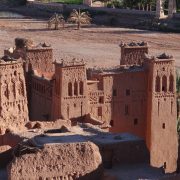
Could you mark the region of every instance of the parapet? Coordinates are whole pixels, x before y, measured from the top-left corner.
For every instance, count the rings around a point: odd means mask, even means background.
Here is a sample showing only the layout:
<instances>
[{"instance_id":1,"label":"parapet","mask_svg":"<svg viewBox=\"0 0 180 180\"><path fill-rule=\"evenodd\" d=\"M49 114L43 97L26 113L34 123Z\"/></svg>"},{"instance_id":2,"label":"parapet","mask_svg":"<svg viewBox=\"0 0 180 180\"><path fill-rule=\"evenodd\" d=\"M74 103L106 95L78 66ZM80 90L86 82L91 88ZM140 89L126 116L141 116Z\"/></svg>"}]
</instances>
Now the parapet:
<instances>
[{"instance_id":1,"label":"parapet","mask_svg":"<svg viewBox=\"0 0 180 180\"><path fill-rule=\"evenodd\" d=\"M170 61L174 61L174 57L171 55L165 54L167 53L163 53L157 56L151 56L147 54L145 54L144 58L147 63L147 61L150 62L155 62Z\"/></svg>"},{"instance_id":2,"label":"parapet","mask_svg":"<svg viewBox=\"0 0 180 180\"><path fill-rule=\"evenodd\" d=\"M61 62L60 63L56 62L54 63L60 65L61 67L65 67L80 66L85 66L85 63L83 59L79 60L78 60L74 58L73 59L69 61L61 60Z\"/></svg>"},{"instance_id":3,"label":"parapet","mask_svg":"<svg viewBox=\"0 0 180 180\"><path fill-rule=\"evenodd\" d=\"M129 66L136 65L140 65L140 66L142 65L144 60L143 58L145 53L148 54L148 47L149 47L147 42L135 42L133 41L129 43L123 43L122 41L120 45L119 45L121 48L121 58L120 63L121 67L123 65Z\"/></svg>"},{"instance_id":4,"label":"parapet","mask_svg":"<svg viewBox=\"0 0 180 180\"><path fill-rule=\"evenodd\" d=\"M4 56L0 58L0 65L4 65L7 64L5 65L10 64L14 64L22 62L22 59L21 58L17 59L16 59L13 57L6 55L4 55Z\"/></svg>"},{"instance_id":5,"label":"parapet","mask_svg":"<svg viewBox=\"0 0 180 180\"><path fill-rule=\"evenodd\" d=\"M144 47L148 47L148 43L143 41L141 42L135 42L133 41L129 43L125 43L121 42L119 46L122 47L129 48L136 47L134 48L140 47L140 48Z\"/></svg>"}]
</instances>

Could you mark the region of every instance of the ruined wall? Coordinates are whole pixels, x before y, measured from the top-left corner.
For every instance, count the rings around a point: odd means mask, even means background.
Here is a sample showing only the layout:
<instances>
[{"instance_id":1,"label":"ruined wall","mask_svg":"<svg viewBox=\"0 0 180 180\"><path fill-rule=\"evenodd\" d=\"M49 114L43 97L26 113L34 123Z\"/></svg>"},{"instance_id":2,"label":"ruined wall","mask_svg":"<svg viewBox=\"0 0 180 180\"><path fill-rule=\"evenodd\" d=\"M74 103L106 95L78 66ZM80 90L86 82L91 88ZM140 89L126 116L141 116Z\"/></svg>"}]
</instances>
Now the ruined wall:
<instances>
[{"instance_id":1,"label":"ruined wall","mask_svg":"<svg viewBox=\"0 0 180 180\"><path fill-rule=\"evenodd\" d=\"M46 79L42 77L39 77L34 75L32 78L31 88L32 88L31 92L31 96L30 119L33 120L37 120L41 121L43 120L47 120L47 121L51 119L51 115L52 99L52 85L51 81Z\"/></svg>"},{"instance_id":2,"label":"ruined wall","mask_svg":"<svg viewBox=\"0 0 180 180\"><path fill-rule=\"evenodd\" d=\"M121 56L120 65L142 65L144 58L144 54L148 54L148 47L147 43L141 42L143 43L137 43L131 42L133 43L126 44L122 43L120 44L121 50Z\"/></svg>"},{"instance_id":3,"label":"ruined wall","mask_svg":"<svg viewBox=\"0 0 180 180\"><path fill-rule=\"evenodd\" d=\"M68 119L81 117L87 114L88 105L87 100L87 84L86 69L84 63L78 62L69 62L66 64L55 64L55 77L53 91L53 106L52 108L54 117L52 118L56 119L59 118Z\"/></svg>"},{"instance_id":4,"label":"ruined wall","mask_svg":"<svg viewBox=\"0 0 180 180\"><path fill-rule=\"evenodd\" d=\"M177 132L176 128L177 124L176 97L176 83L175 68L174 61L170 58L161 59L147 59L147 67L149 72L148 79L148 97L147 130L147 135L146 140L148 147L150 151L150 159L151 165L156 167L160 167L164 166L165 172L170 173L176 171L177 163L178 144L177 139Z\"/></svg>"},{"instance_id":5,"label":"ruined wall","mask_svg":"<svg viewBox=\"0 0 180 180\"><path fill-rule=\"evenodd\" d=\"M6 62L2 61L0 64L0 100L1 98L0 105L0 114L1 128L0 126L1 131L10 128L8 129L13 129L18 130L24 127L24 125L28 120L28 113L27 102L26 87L25 83L23 67L22 62L18 62L14 61L12 62Z\"/></svg>"},{"instance_id":6,"label":"ruined wall","mask_svg":"<svg viewBox=\"0 0 180 180\"><path fill-rule=\"evenodd\" d=\"M68 143L50 144L46 144L43 149L39 152L32 154L25 154L19 157L15 158L8 168L8 180L21 179L29 179L33 180L46 179L85 179L101 179L103 172L102 168L101 163L102 162L98 147L92 143L88 142L84 143Z\"/></svg>"}]
</instances>

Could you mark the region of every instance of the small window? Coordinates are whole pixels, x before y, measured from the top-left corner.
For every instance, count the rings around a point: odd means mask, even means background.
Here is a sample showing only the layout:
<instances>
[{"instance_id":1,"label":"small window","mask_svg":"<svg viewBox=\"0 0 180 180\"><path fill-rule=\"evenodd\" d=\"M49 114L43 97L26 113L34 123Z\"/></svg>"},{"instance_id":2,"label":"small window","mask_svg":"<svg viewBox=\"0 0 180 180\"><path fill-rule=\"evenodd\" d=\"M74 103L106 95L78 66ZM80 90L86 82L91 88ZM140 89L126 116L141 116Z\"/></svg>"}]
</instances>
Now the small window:
<instances>
[{"instance_id":1,"label":"small window","mask_svg":"<svg viewBox=\"0 0 180 180\"><path fill-rule=\"evenodd\" d=\"M111 120L110 122L110 126L113 127L114 125L114 120Z\"/></svg>"},{"instance_id":2,"label":"small window","mask_svg":"<svg viewBox=\"0 0 180 180\"><path fill-rule=\"evenodd\" d=\"M83 88L84 90L83 86L83 82L81 81L79 84L79 94L82 95L83 95L83 90L84 92Z\"/></svg>"},{"instance_id":3,"label":"small window","mask_svg":"<svg viewBox=\"0 0 180 180\"><path fill-rule=\"evenodd\" d=\"M77 96L78 94L78 84L75 80L74 87L74 95Z\"/></svg>"},{"instance_id":4,"label":"small window","mask_svg":"<svg viewBox=\"0 0 180 180\"><path fill-rule=\"evenodd\" d=\"M137 125L138 123L138 119L136 117L134 120L134 125Z\"/></svg>"},{"instance_id":5,"label":"small window","mask_svg":"<svg viewBox=\"0 0 180 180\"><path fill-rule=\"evenodd\" d=\"M104 103L104 97L102 96L100 97L99 98L99 103L102 104Z\"/></svg>"},{"instance_id":6,"label":"small window","mask_svg":"<svg viewBox=\"0 0 180 180\"><path fill-rule=\"evenodd\" d=\"M127 105L125 105L125 115L129 115L129 106Z\"/></svg>"},{"instance_id":7,"label":"small window","mask_svg":"<svg viewBox=\"0 0 180 180\"><path fill-rule=\"evenodd\" d=\"M98 116L102 116L102 107L98 107Z\"/></svg>"},{"instance_id":8,"label":"small window","mask_svg":"<svg viewBox=\"0 0 180 180\"><path fill-rule=\"evenodd\" d=\"M72 83L70 81L68 84L68 96L72 96Z\"/></svg>"},{"instance_id":9,"label":"small window","mask_svg":"<svg viewBox=\"0 0 180 180\"><path fill-rule=\"evenodd\" d=\"M163 123L162 126L163 129L165 129L165 123Z\"/></svg>"},{"instance_id":10,"label":"small window","mask_svg":"<svg viewBox=\"0 0 180 180\"><path fill-rule=\"evenodd\" d=\"M164 162L163 168L166 169L166 162Z\"/></svg>"},{"instance_id":11,"label":"small window","mask_svg":"<svg viewBox=\"0 0 180 180\"><path fill-rule=\"evenodd\" d=\"M117 92L116 89L113 89L113 96L117 96Z\"/></svg>"},{"instance_id":12,"label":"small window","mask_svg":"<svg viewBox=\"0 0 180 180\"><path fill-rule=\"evenodd\" d=\"M162 91L165 92L167 91L167 77L164 75L162 78Z\"/></svg>"},{"instance_id":13,"label":"small window","mask_svg":"<svg viewBox=\"0 0 180 180\"><path fill-rule=\"evenodd\" d=\"M130 89L126 89L126 96L130 96Z\"/></svg>"}]
</instances>

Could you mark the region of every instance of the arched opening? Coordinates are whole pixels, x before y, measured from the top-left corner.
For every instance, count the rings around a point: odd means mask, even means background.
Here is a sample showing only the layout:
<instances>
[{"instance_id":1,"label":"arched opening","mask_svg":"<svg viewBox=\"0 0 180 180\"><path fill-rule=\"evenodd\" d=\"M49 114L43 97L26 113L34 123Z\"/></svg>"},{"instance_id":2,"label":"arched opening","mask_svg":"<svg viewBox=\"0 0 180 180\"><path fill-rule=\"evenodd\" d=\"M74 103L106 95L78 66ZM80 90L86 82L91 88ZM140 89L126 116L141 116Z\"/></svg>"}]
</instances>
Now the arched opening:
<instances>
[{"instance_id":1,"label":"arched opening","mask_svg":"<svg viewBox=\"0 0 180 180\"><path fill-rule=\"evenodd\" d=\"M164 75L162 79L162 90L163 92L167 92L167 77Z\"/></svg>"},{"instance_id":2,"label":"arched opening","mask_svg":"<svg viewBox=\"0 0 180 180\"><path fill-rule=\"evenodd\" d=\"M72 83L70 81L68 84L68 96L72 96Z\"/></svg>"},{"instance_id":3,"label":"arched opening","mask_svg":"<svg viewBox=\"0 0 180 180\"><path fill-rule=\"evenodd\" d=\"M74 87L74 95L76 95L77 97L78 93L78 84L75 80Z\"/></svg>"},{"instance_id":4,"label":"arched opening","mask_svg":"<svg viewBox=\"0 0 180 180\"><path fill-rule=\"evenodd\" d=\"M173 75L170 75L169 80L169 91L172 92L174 91L174 79Z\"/></svg>"},{"instance_id":5,"label":"arched opening","mask_svg":"<svg viewBox=\"0 0 180 180\"><path fill-rule=\"evenodd\" d=\"M160 92L160 77L158 76L156 77L155 90L156 92Z\"/></svg>"},{"instance_id":6,"label":"arched opening","mask_svg":"<svg viewBox=\"0 0 180 180\"><path fill-rule=\"evenodd\" d=\"M82 80L79 84L79 94L82 95L83 95L83 84Z\"/></svg>"}]
</instances>

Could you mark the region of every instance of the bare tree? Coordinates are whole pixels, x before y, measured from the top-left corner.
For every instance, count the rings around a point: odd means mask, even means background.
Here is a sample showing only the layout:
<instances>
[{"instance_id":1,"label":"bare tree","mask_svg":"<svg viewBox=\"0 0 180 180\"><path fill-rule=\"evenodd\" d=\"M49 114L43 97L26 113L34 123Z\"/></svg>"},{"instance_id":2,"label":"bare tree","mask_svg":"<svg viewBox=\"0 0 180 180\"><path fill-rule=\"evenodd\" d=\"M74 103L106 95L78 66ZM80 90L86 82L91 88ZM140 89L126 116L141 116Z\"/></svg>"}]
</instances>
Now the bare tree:
<instances>
[{"instance_id":1,"label":"bare tree","mask_svg":"<svg viewBox=\"0 0 180 180\"><path fill-rule=\"evenodd\" d=\"M48 24L48 29L50 29L54 23L54 30L58 30L59 25L62 24L63 28L64 28L65 21L63 16L61 13L60 15L56 13L48 20L47 26Z\"/></svg>"},{"instance_id":2,"label":"bare tree","mask_svg":"<svg viewBox=\"0 0 180 180\"><path fill-rule=\"evenodd\" d=\"M75 10L75 8L70 15L70 16L68 20L69 22L73 22L77 24L77 28L80 29L82 24L90 24L91 20L90 16L88 12L81 12L79 8L79 10Z\"/></svg>"}]
</instances>

